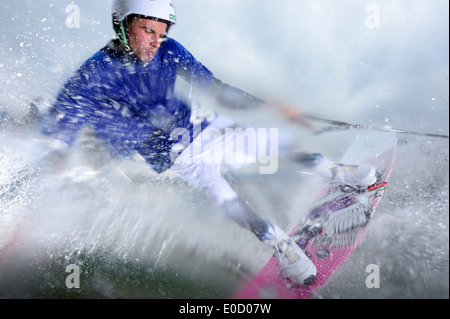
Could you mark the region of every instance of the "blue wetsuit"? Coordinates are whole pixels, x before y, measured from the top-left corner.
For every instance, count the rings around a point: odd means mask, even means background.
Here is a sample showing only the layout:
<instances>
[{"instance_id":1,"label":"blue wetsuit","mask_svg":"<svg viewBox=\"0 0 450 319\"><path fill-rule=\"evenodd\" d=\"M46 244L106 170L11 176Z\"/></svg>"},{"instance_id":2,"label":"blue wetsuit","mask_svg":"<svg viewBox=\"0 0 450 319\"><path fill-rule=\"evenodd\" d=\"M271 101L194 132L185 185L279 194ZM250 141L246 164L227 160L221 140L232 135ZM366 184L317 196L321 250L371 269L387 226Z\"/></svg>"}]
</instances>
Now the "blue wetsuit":
<instances>
[{"instance_id":1,"label":"blue wetsuit","mask_svg":"<svg viewBox=\"0 0 450 319\"><path fill-rule=\"evenodd\" d=\"M85 62L76 73L63 87L51 109L43 119L42 133L71 145L76 139L82 127L90 126L100 138L108 142L116 153L126 156L137 151L159 173L171 166L170 147L178 141L172 141L169 137L172 130L176 128L185 128L193 135L193 126L190 122L191 108L173 95L177 74L195 86L209 89L215 81L214 75L175 40L168 38L161 46L153 60L148 63L141 62L132 55L120 51L117 43L113 42L103 48ZM205 128L209 123L202 122L200 127Z\"/></svg>"},{"instance_id":2,"label":"blue wetsuit","mask_svg":"<svg viewBox=\"0 0 450 319\"><path fill-rule=\"evenodd\" d=\"M131 54L121 51L117 41L112 41L85 62L79 69L74 76L69 79L59 93L57 98L42 122L42 133L71 145L76 139L82 127L88 126L94 130L98 137L108 142L116 153L125 156L132 155L137 152L158 172L163 172L172 166L173 159L170 155L171 147L180 141L170 139L171 132L176 128L186 129L190 134L191 141L195 137L193 125L190 121L192 109L174 95L176 77L180 76L190 84L202 89L214 91L221 102L234 107L242 107L263 102L245 92L221 82L187 50L180 43L168 37L162 44L155 57L148 63L141 62ZM195 128L204 129L209 123L205 120L200 123L196 123Z\"/></svg>"}]
</instances>

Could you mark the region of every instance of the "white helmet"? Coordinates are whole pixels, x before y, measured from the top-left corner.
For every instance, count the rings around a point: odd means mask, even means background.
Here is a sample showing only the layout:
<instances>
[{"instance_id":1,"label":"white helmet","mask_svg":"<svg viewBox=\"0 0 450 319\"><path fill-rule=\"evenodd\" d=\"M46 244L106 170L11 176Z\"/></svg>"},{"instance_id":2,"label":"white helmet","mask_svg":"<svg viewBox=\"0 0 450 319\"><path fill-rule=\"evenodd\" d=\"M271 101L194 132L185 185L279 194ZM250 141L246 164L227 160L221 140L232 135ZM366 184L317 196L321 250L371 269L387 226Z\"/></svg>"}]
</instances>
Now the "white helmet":
<instances>
[{"instance_id":1,"label":"white helmet","mask_svg":"<svg viewBox=\"0 0 450 319\"><path fill-rule=\"evenodd\" d=\"M156 19L168 24L168 29L176 23L176 17L175 8L171 0L114 0L112 6L112 13L113 27L119 39L124 45L128 46L128 39L127 32L126 17L130 15L138 15Z\"/></svg>"}]
</instances>

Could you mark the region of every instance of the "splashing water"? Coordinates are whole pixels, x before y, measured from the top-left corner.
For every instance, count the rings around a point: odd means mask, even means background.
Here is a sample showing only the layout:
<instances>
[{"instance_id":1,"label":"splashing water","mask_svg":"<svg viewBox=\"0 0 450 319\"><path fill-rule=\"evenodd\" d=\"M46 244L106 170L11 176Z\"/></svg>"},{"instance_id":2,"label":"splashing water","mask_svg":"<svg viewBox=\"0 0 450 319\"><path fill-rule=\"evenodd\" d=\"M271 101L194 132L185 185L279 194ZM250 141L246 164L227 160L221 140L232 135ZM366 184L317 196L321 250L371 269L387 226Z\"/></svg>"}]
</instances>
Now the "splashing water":
<instances>
[{"instance_id":1,"label":"splashing water","mask_svg":"<svg viewBox=\"0 0 450 319\"><path fill-rule=\"evenodd\" d=\"M74 148L66 161L51 170L43 170L16 188L16 199L12 201L3 192L2 203L10 203L2 216L13 213L20 217L17 228L21 230L14 242L14 248L0 262L0 294L5 297L59 297L82 298L87 297L118 298L229 297L240 280L263 265L272 254L248 232L222 217L212 205L182 181L168 177L153 175L145 163L116 160L110 157L97 144L94 148L88 140ZM319 292L318 298L401 298L444 297L448 296L448 261L448 178L441 171L448 172L448 149L442 149L439 143L422 144L421 140L411 140L399 149L399 158L389 186L361 244L353 255ZM281 175L271 182L258 177L235 180L235 186L245 194L254 194L250 200L265 211L270 211L267 215L285 225L296 221L299 213L293 203L302 197L303 186L296 181L297 198L292 197L292 181ZM15 179L13 172L26 170L28 164L16 160L27 149L23 140L20 144L22 152L3 152L2 164L10 163L9 170L2 170L2 186ZM81 270L81 289L70 289L65 286L66 265L77 264ZM366 268L370 264L379 264L381 275L381 289L369 289L365 286ZM275 188L285 196L278 196L278 202L267 203ZM407 155L413 151L416 155L413 162ZM433 165L429 164L430 157L434 159ZM14 145L9 138L8 145Z\"/></svg>"}]
</instances>

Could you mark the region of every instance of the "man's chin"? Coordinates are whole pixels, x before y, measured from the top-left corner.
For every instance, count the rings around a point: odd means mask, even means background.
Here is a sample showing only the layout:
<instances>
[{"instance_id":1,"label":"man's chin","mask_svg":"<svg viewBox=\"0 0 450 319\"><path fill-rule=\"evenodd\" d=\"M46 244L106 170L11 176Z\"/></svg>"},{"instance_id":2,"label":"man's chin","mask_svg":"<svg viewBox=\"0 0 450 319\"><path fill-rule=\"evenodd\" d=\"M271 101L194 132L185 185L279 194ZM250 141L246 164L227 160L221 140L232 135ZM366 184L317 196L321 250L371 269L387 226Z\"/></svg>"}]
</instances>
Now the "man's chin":
<instances>
[{"instance_id":1,"label":"man's chin","mask_svg":"<svg viewBox=\"0 0 450 319\"><path fill-rule=\"evenodd\" d=\"M154 57L150 55L151 56L147 55L140 55L136 57L142 62L148 62L152 61Z\"/></svg>"},{"instance_id":2,"label":"man's chin","mask_svg":"<svg viewBox=\"0 0 450 319\"><path fill-rule=\"evenodd\" d=\"M145 57L141 58L137 58L142 62L147 63L153 60L153 57Z\"/></svg>"},{"instance_id":3,"label":"man's chin","mask_svg":"<svg viewBox=\"0 0 450 319\"><path fill-rule=\"evenodd\" d=\"M150 62L154 57L155 56L147 52L141 53L143 52L136 53L138 52L134 52L134 54L137 58L138 59L143 62Z\"/></svg>"}]
</instances>

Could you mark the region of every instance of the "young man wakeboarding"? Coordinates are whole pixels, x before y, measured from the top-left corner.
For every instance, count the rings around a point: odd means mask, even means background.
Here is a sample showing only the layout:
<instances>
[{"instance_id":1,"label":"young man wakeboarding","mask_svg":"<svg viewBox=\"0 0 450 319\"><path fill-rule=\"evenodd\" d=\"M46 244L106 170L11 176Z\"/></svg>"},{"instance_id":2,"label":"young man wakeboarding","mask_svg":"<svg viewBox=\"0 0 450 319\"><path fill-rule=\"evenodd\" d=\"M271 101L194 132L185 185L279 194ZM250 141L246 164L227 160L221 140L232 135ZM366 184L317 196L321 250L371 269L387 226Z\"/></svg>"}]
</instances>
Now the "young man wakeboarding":
<instances>
[{"instance_id":1,"label":"young man wakeboarding","mask_svg":"<svg viewBox=\"0 0 450 319\"><path fill-rule=\"evenodd\" d=\"M193 159L209 151L217 140L204 139L201 133L209 129L222 129L235 125L230 120L218 115L201 118L193 116L191 106L175 96L175 83L178 75L191 85L206 91L235 107L263 104L261 100L221 82L187 50L178 42L166 35L176 22L175 8L171 0L114 0L112 10L112 20L117 39L113 40L84 63L72 78L67 81L42 123L42 131L45 135L63 142L70 147L83 127L89 126L99 138L107 142L115 153L129 158L138 153L156 172L161 173L169 169L197 189L202 191L221 207L224 213L245 228L251 231L262 241L274 248L282 269L283 275L299 285L305 285L313 282L317 274L314 264L288 235L276 225L259 217L242 201L220 173L220 163ZM302 155L300 160L313 163L314 168L328 179L351 183L374 184L375 173L373 168L346 174L339 166L318 155ZM173 148L180 145L178 135L172 133L179 130L188 134L188 144L174 153ZM222 141L229 147L234 144L229 141Z\"/></svg>"}]
</instances>

